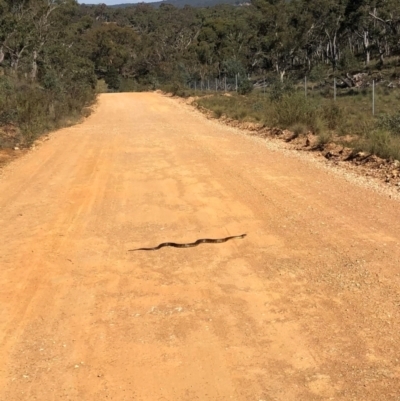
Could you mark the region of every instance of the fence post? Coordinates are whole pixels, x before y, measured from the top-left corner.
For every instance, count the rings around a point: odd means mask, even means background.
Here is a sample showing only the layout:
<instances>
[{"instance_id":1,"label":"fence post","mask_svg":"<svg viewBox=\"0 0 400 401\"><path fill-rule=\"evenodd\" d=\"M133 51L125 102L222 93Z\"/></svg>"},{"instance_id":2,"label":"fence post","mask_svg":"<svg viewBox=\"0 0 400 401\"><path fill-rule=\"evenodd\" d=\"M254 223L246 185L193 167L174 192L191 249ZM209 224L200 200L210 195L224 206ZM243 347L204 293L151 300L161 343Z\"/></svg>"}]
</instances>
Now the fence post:
<instances>
[{"instance_id":1,"label":"fence post","mask_svg":"<svg viewBox=\"0 0 400 401\"><path fill-rule=\"evenodd\" d=\"M375 82L373 79L372 88L372 115L375 115Z\"/></svg>"},{"instance_id":2,"label":"fence post","mask_svg":"<svg viewBox=\"0 0 400 401\"><path fill-rule=\"evenodd\" d=\"M238 90L238 74L236 74L235 77L235 89L237 93Z\"/></svg>"},{"instance_id":3,"label":"fence post","mask_svg":"<svg viewBox=\"0 0 400 401\"><path fill-rule=\"evenodd\" d=\"M334 78L334 100L336 103L336 78Z\"/></svg>"},{"instance_id":4,"label":"fence post","mask_svg":"<svg viewBox=\"0 0 400 401\"><path fill-rule=\"evenodd\" d=\"M196 79L194 83L194 89L196 94Z\"/></svg>"},{"instance_id":5,"label":"fence post","mask_svg":"<svg viewBox=\"0 0 400 401\"><path fill-rule=\"evenodd\" d=\"M227 83L226 76L225 74L224 80L225 92L227 92Z\"/></svg>"},{"instance_id":6,"label":"fence post","mask_svg":"<svg viewBox=\"0 0 400 401\"><path fill-rule=\"evenodd\" d=\"M305 75L305 98L307 98L307 78Z\"/></svg>"},{"instance_id":7,"label":"fence post","mask_svg":"<svg viewBox=\"0 0 400 401\"><path fill-rule=\"evenodd\" d=\"M215 89L217 93L218 90L218 80L216 77L215 82Z\"/></svg>"}]
</instances>

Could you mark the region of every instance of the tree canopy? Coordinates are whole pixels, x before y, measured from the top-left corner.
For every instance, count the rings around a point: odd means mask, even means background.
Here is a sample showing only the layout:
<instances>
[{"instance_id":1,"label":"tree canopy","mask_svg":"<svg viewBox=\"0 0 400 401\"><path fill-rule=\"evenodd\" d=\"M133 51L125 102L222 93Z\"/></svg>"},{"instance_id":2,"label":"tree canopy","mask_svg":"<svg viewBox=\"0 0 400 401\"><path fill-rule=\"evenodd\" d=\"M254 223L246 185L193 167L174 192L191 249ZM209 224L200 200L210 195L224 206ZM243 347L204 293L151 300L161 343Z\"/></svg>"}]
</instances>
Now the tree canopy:
<instances>
[{"instance_id":1,"label":"tree canopy","mask_svg":"<svg viewBox=\"0 0 400 401\"><path fill-rule=\"evenodd\" d=\"M288 71L299 70L310 71L320 64L329 64L334 70L344 66L349 56L361 60L367 65L376 57L382 64L387 57L399 54L400 22L400 3L394 0L253 0L251 5L243 6L219 5L208 8L176 8L166 2L157 9L146 4L123 8L111 8L104 5L94 6L78 5L75 0L0 0L1 23L0 32L0 64L16 74L24 74L34 80L48 79L49 75L65 76L75 71L82 77L83 69L92 67L98 78L105 78L112 88L117 89L120 81L125 78L143 81L156 79L162 81L173 79L187 80L205 77L274 71L283 79ZM78 69L71 68L71 63L79 65Z\"/></svg>"},{"instance_id":2,"label":"tree canopy","mask_svg":"<svg viewBox=\"0 0 400 401\"><path fill-rule=\"evenodd\" d=\"M253 0L251 4L236 6L223 4L207 8L177 7L163 2L158 9L144 3L124 8L112 8L104 5L92 6L79 5L76 0L0 0L0 73L15 84L24 82L37 90L47 90L53 100L47 107L63 107L69 110L82 107L94 96L97 79L104 79L109 89L116 91L138 87L153 88L160 84L171 82L189 83L195 80L251 75L276 74L282 81L290 73L317 76L323 67L345 72L357 65L366 67L374 60L382 65L388 57L398 56L400 52L400 1L394 0Z\"/></svg>"}]
</instances>

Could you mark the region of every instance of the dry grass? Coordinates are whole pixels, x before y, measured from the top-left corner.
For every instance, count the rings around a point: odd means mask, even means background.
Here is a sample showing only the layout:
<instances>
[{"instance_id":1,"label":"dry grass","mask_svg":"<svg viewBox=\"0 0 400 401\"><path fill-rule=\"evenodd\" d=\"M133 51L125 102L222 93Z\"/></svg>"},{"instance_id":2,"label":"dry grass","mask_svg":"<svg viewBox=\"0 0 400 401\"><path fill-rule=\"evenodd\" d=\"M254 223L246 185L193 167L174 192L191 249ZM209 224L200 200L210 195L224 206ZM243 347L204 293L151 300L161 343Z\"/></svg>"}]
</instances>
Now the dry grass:
<instances>
[{"instance_id":1,"label":"dry grass","mask_svg":"<svg viewBox=\"0 0 400 401\"><path fill-rule=\"evenodd\" d=\"M286 93L277 98L259 91L243 96L234 93L230 96L215 94L202 97L197 101L199 105L214 112L215 116L219 118L223 115L237 120L261 123L265 126L292 129L296 135L300 135L309 130L319 135L320 144L330 141L332 137L351 136L355 138L353 146L385 158L400 159L400 125L396 134L395 129L400 121L399 107L400 93L398 89L384 88L377 86L375 96L375 115L372 115L372 88L338 91L336 103L333 99L333 94L330 90L318 91L309 91L306 99L302 90Z\"/></svg>"}]
</instances>

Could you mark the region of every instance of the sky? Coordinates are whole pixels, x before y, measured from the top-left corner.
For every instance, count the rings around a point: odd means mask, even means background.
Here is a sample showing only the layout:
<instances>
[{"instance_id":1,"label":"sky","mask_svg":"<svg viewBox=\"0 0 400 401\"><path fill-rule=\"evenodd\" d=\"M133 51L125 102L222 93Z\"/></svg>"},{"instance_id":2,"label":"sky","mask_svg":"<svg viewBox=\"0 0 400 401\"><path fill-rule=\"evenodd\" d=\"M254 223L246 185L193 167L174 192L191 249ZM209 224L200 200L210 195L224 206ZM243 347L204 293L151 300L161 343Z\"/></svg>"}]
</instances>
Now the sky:
<instances>
[{"instance_id":1,"label":"sky","mask_svg":"<svg viewBox=\"0 0 400 401\"><path fill-rule=\"evenodd\" d=\"M83 3L88 4L104 4L111 5L128 3L145 2L156 1L154 0L102 0L104 1L98 0L78 0L78 3L83 4Z\"/></svg>"}]
</instances>

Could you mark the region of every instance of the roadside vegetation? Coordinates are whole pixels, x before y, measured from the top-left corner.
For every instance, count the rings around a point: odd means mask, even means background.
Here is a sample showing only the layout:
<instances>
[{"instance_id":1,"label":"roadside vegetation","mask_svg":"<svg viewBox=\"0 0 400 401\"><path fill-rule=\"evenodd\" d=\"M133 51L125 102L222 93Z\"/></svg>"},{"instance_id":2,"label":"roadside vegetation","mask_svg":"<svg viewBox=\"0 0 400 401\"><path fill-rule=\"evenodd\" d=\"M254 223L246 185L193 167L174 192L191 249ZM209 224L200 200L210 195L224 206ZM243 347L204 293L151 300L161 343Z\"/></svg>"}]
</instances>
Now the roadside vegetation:
<instances>
[{"instance_id":1,"label":"roadside vegetation","mask_svg":"<svg viewBox=\"0 0 400 401\"><path fill-rule=\"evenodd\" d=\"M336 101L333 100L333 89L326 85L316 88L312 82L308 83L307 98L303 86L289 85L285 87L277 82L278 89L273 84L270 88L254 90L251 94L243 95L236 93L199 92L187 91L181 92L181 96L196 96L196 103L199 107L212 111L215 118L225 117L239 121L256 123L264 127L275 127L292 131L296 137L312 133L317 135L320 145L332 141L338 144L374 154L380 157L400 160L400 91L379 86L375 90L375 115L372 114L372 87L337 91Z\"/></svg>"},{"instance_id":2,"label":"roadside vegetation","mask_svg":"<svg viewBox=\"0 0 400 401\"><path fill-rule=\"evenodd\" d=\"M311 131L319 135L322 143L333 138L386 157L398 157L400 98L400 2L396 0L292 0L253 0L248 6L218 5L207 8L177 8L167 2L155 7L148 4L117 8L98 6L80 5L74 0L0 0L0 147L28 144L42 132L71 122L85 114L99 92L142 91L161 89L179 96L206 94L199 104L213 111L216 117L224 115L241 120L250 120L265 125L291 129L299 135ZM372 80L376 85L376 114L372 117L371 92ZM333 101L333 79L337 81L337 99ZM307 99L304 93L304 80L307 79ZM220 96L227 92L232 96Z\"/></svg>"},{"instance_id":3,"label":"roadside vegetation","mask_svg":"<svg viewBox=\"0 0 400 401\"><path fill-rule=\"evenodd\" d=\"M74 123L84 114L89 112L88 108L95 100L96 77L93 64L79 47L85 25L81 22L72 23L79 8L74 1L32 0L28 1L2 0L0 4L0 142L0 148L23 147L29 146L40 134L56 128Z\"/></svg>"},{"instance_id":4,"label":"roadside vegetation","mask_svg":"<svg viewBox=\"0 0 400 401\"><path fill-rule=\"evenodd\" d=\"M75 82L66 88L67 82L60 81L53 84L57 87L44 87L38 83L33 83L29 81L8 76L1 76L0 81L0 125L0 148L8 148L16 146L23 147L28 146L41 134L57 128L75 123L84 115L90 113L88 108L94 100L94 92L91 86L86 82Z\"/></svg>"}]
</instances>

